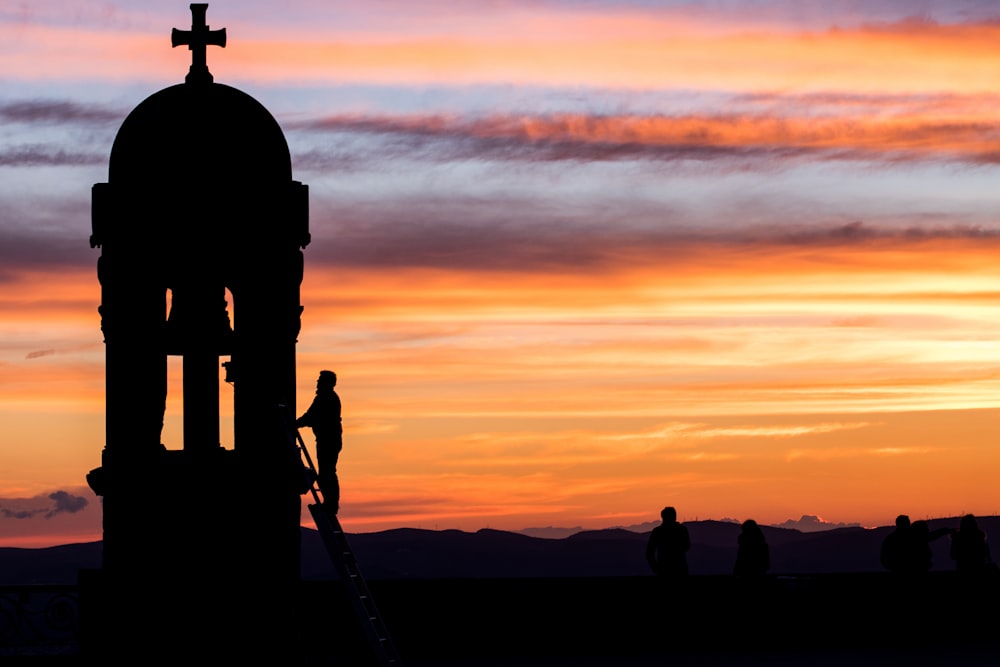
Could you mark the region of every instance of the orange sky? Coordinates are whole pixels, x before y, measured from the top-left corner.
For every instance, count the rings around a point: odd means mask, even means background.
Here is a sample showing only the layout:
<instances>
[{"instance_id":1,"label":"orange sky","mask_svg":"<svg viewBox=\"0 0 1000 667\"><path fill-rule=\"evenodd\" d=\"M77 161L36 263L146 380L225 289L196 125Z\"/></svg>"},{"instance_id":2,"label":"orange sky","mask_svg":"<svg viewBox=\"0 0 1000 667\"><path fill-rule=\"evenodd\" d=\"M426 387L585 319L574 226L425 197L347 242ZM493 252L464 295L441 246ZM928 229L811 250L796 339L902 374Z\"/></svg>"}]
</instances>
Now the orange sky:
<instances>
[{"instance_id":1,"label":"orange sky","mask_svg":"<svg viewBox=\"0 0 1000 667\"><path fill-rule=\"evenodd\" d=\"M538 275L414 270L389 275L334 267L307 271L303 297L306 308L299 349L300 405L308 404L316 371L336 366L345 407L344 524L353 531L412 525L428 528L522 527L553 524L624 525L650 520L649 507L675 502L686 518L756 517L779 523L803 503L811 514L881 525L901 506L914 515L992 511L998 360L995 243L931 241L908 247L755 248L689 247L669 267L628 265L594 275ZM80 294L69 293L50 333L31 309L19 308L21 326L46 340L89 339L86 346L40 350L3 376L4 432L33 446L8 449L6 457L24 477L7 481L6 495L29 496L63 485L99 463L103 414L101 333L94 303L100 292L86 274L75 277ZM174 383L164 442L180 447L179 386Z\"/></svg>"},{"instance_id":2,"label":"orange sky","mask_svg":"<svg viewBox=\"0 0 1000 667\"><path fill-rule=\"evenodd\" d=\"M889 524L902 511L914 517L998 513L993 487L1000 365L998 231L1000 25L987 13L960 20L942 3L918 21L898 2L831 19L817 6L792 19L778 0L724 14L705 4L651 10L634 4L497 3L482 15L450 2L423 0L392 21L379 1L368 9L298 0L280 17L261 3L211 3L209 23L229 30L229 45L209 52L215 80L244 88L272 110L288 135L296 178L310 185L312 243L307 249L299 355L299 404L308 404L318 370L335 368L344 405L343 524L353 532L405 526L461 529L632 525L655 520L663 504L676 504L681 518L750 518L772 524L814 513L833 523ZM104 392L96 251L88 247L90 186L106 180L109 145L125 113L145 96L182 78L190 54L169 47L169 29L190 16L117 1L101 16L82 2L70 21L42 7L21 16L0 11L0 171L0 246L0 368L0 544L39 545L100 536L99 502L83 483L103 448ZM179 373L174 366L164 443L180 448ZM91 499L85 510L50 506L57 490ZM221 382L222 410L231 410L231 389ZM225 418L221 444L232 446Z\"/></svg>"}]
</instances>

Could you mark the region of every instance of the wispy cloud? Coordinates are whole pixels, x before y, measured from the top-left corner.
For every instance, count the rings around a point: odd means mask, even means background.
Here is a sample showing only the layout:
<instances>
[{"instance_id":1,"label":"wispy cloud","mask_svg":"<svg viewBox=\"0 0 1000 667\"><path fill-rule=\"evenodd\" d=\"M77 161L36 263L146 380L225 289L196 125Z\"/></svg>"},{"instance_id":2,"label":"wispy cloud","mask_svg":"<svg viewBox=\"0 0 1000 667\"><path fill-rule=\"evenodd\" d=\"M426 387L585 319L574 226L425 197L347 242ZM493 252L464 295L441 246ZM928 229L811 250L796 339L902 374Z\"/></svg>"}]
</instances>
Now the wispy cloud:
<instances>
[{"instance_id":1,"label":"wispy cloud","mask_svg":"<svg viewBox=\"0 0 1000 667\"><path fill-rule=\"evenodd\" d=\"M99 343L70 346L58 348L48 348L29 351L24 358L28 360L39 359L45 357L57 355L71 355L82 351L95 349L99 347Z\"/></svg>"},{"instance_id":2,"label":"wispy cloud","mask_svg":"<svg viewBox=\"0 0 1000 667\"><path fill-rule=\"evenodd\" d=\"M42 167L65 166L85 166L103 164L107 162L107 156L94 153L68 151L64 149L46 145L30 145L28 146L9 146L0 151L0 166L7 167Z\"/></svg>"},{"instance_id":3,"label":"wispy cloud","mask_svg":"<svg viewBox=\"0 0 1000 667\"><path fill-rule=\"evenodd\" d=\"M635 217L630 220L631 206L625 202L616 212L624 221L601 227L602 209L588 211L570 204L565 212L551 211L545 202L511 197L470 197L457 194L451 199L416 196L348 207L314 220L317 237L305 252L314 265L369 267L465 269L476 272L557 273L615 272L637 266L662 265L666 257L673 264L684 265L697 256L712 266L723 256L741 255L744 261L770 254L797 263L796 249L826 248L835 255L852 248L887 255L904 248L918 249L939 241L994 243L1000 239L1000 229L976 224L953 223L892 226L863 222L814 221L809 224L777 221L763 225L694 228L682 224L667 210L658 215L645 209L642 202L634 202Z\"/></svg>"},{"instance_id":4,"label":"wispy cloud","mask_svg":"<svg viewBox=\"0 0 1000 667\"><path fill-rule=\"evenodd\" d=\"M724 427L712 426L702 423L673 423L637 433L599 436L604 440L667 440L729 438L789 438L865 428L872 424L868 422L852 422L850 423L825 423L790 425L761 425Z\"/></svg>"},{"instance_id":5,"label":"wispy cloud","mask_svg":"<svg viewBox=\"0 0 1000 667\"><path fill-rule=\"evenodd\" d=\"M99 251L91 250L86 240L89 235L89 228L74 233L50 228L19 228L23 224L29 224L34 216L27 212L22 219L8 218L9 227L0 226L0 283L33 282L37 279L29 273L38 270L61 273L78 270L93 271ZM59 298L51 293L46 299ZM4 297L0 297L0 302L5 301ZM48 211L59 208L55 206Z\"/></svg>"},{"instance_id":6,"label":"wispy cloud","mask_svg":"<svg viewBox=\"0 0 1000 667\"><path fill-rule=\"evenodd\" d=\"M840 523L828 521L817 515L802 515L798 520L789 519L781 523L771 524L776 527L793 529L805 532L816 532L848 527L860 527L859 523Z\"/></svg>"},{"instance_id":7,"label":"wispy cloud","mask_svg":"<svg viewBox=\"0 0 1000 667\"><path fill-rule=\"evenodd\" d=\"M838 447L818 449L796 449L790 450L786 453L785 460L789 462L801 460L826 461L837 459L874 457L888 457L922 455L933 453L936 449L929 447L923 447L896 446L892 447Z\"/></svg>"},{"instance_id":8,"label":"wispy cloud","mask_svg":"<svg viewBox=\"0 0 1000 667\"><path fill-rule=\"evenodd\" d=\"M8 496L0 498L0 545L31 548L44 547L71 542L100 540L101 536L102 513L97 498L89 488L81 487L62 489L29 497Z\"/></svg>"},{"instance_id":9,"label":"wispy cloud","mask_svg":"<svg viewBox=\"0 0 1000 667\"><path fill-rule=\"evenodd\" d=\"M868 107L881 107L879 115L861 114L849 107L846 114L825 107L826 114L790 116L787 111L805 112L809 109L777 107L770 114L758 113L670 116L663 115L623 116L566 114L478 117L341 115L290 124L290 129L382 137L378 150L382 160L392 156L435 160L574 161L727 161L733 169L746 169L751 162L756 165L807 160L851 160L897 162L935 160L995 165L1000 159L1000 123L983 115L975 97L977 107L944 119L938 107L923 115L904 113L884 115L886 105L901 99L878 96L865 99ZM788 101L799 107L807 100L813 105L846 107L843 97L796 97ZM344 158L335 154L325 158L315 151L305 156L304 166L339 164ZM849 101L858 106L863 99L856 97ZM776 106L785 100L770 98Z\"/></svg>"},{"instance_id":10,"label":"wispy cloud","mask_svg":"<svg viewBox=\"0 0 1000 667\"><path fill-rule=\"evenodd\" d=\"M87 498L74 495L62 489L48 494L29 498L16 498L0 499L0 517L23 520L38 517L50 519L60 514L74 514L83 510L88 506L89 502Z\"/></svg>"},{"instance_id":11,"label":"wispy cloud","mask_svg":"<svg viewBox=\"0 0 1000 667\"><path fill-rule=\"evenodd\" d=\"M0 103L0 122L7 123L41 124L48 125L58 124L89 125L105 126L120 123L125 117L127 109L113 108L104 105L86 104L69 100L53 100L38 99L34 100L14 100Z\"/></svg>"}]
</instances>

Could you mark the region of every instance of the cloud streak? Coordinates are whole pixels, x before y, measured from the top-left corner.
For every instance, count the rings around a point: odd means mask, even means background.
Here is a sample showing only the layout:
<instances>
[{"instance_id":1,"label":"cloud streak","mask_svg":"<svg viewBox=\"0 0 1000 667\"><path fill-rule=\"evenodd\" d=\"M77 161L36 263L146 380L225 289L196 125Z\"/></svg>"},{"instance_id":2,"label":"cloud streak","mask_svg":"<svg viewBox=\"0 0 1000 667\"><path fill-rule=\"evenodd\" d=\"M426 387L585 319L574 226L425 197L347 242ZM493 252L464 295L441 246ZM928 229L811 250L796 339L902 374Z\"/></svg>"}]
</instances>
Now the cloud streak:
<instances>
[{"instance_id":1,"label":"cloud streak","mask_svg":"<svg viewBox=\"0 0 1000 667\"><path fill-rule=\"evenodd\" d=\"M870 426L868 422L857 422L845 423L826 422L815 424L787 425L762 425L719 427L698 423L675 423L658 427L642 433L601 436L605 440L686 440L729 438L792 438L860 429Z\"/></svg>"},{"instance_id":2,"label":"cloud streak","mask_svg":"<svg viewBox=\"0 0 1000 667\"><path fill-rule=\"evenodd\" d=\"M836 529L839 528L860 527L861 525L857 523L840 523L827 521L821 517L814 515L802 515L799 520L789 519L781 523L771 524L772 526L781 528L794 529L803 532L817 532Z\"/></svg>"},{"instance_id":3,"label":"cloud streak","mask_svg":"<svg viewBox=\"0 0 1000 667\"><path fill-rule=\"evenodd\" d=\"M10 224L7 228L0 225L0 284L22 282L28 279L33 282L38 280L38 276L28 276L25 274L40 271L64 272L76 270L93 271L96 280L97 251L90 250L88 241L89 227L75 233L47 228L32 228L16 229L18 225ZM23 222L31 221L34 216L25 212ZM54 208L51 202L47 202L50 213ZM86 216L77 216L86 224ZM8 223L14 222L8 218Z\"/></svg>"},{"instance_id":4,"label":"cloud streak","mask_svg":"<svg viewBox=\"0 0 1000 667\"><path fill-rule=\"evenodd\" d=\"M337 115L313 121L300 121L289 124L290 130L370 136L379 139L378 150L382 160L390 157L444 161L467 160L506 161L563 161L608 162L629 160L659 162L692 161L729 162L732 169L747 169L749 164L855 160L892 163L935 161L988 165L1000 163L1000 122L975 115L943 119L938 115L881 117L868 115L814 117L756 114L722 113L711 115L607 115L553 114L541 116L514 115L472 118L439 115L409 116ZM340 164L344 158L315 151L303 157L300 166L307 168Z\"/></svg>"},{"instance_id":5,"label":"cloud streak","mask_svg":"<svg viewBox=\"0 0 1000 667\"><path fill-rule=\"evenodd\" d=\"M837 459L852 458L885 457L922 456L935 452L935 448L925 447L912 447L902 446L900 447L873 447L869 448L851 447L841 447L829 449L817 450L796 449L790 450L786 453L786 461L791 462L803 460L818 461L822 462Z\"/></svg>"},{"instance_id":6,"label":"cloud streak","mask_svg":"<svg viewBox=\"0 0 1000 667\"><path fill-rule=\"evenodd\" d=\"M120 123L126 115L126 110L95 104L86 104L69 100L49 100L39 99L11 101L0 103L0 122L5 123L39 124L50 125L64 124L105 126Z\"/></svg>"},{"instance_id":7,"label":"cloud streak","mask_svg":"<svg viewBox=\"0 0 1000 667\"><path fill-rule=\"evenodd\" d=\"M89 502L87 498L74 495L62 489L48 494L24 499L0 499L0 514L3 518L19 520L31 519L39 517L49 520L61 514L74 514L83 510L88 506Z\"/></svg>"},{"instance_id":8,"label":"cloud streak","mask_svg":"<svg viewBox=\"0 0 1000 667\"><path fill-rule=\"evenodd\" d=\"M25 146L9 146L0 151L0 167L73 167L107 164L107 156L95 153L70 151L50 145L27 145Z\"/></svg>"},{"instance_id":9,"label":"cloud streak","mask_svg":"<svg viewBox=\"0 0 1000 667\"><path fill-rule=\"evenodd\" d=\"M894 249L911 248L916 253L933 244L959 246L971 242L993 244L1000 240L1000 230L974 225L909 226L895 229L860 222L801 225L773 223L767 226L717 229L695 229L677 224L671 215L601 229L599 212L589 221L585 212L570 224L543 227L546 207L540 202L517 202L506 199L465 201L456 195L450 202L412 199L338 211L327 227L322 219L314 221L315 229L331 229L306 249L307 258L318 265L397 268L415 267L484 272L506 271L523 274L613 272L670 261L681 262L680 257L701 257L714 264L720 256L794 255L796 249L826 249L833 255L851 250L890 254ZM621 214L630 212L625 204Z\"/></svg>"}]
</instances>

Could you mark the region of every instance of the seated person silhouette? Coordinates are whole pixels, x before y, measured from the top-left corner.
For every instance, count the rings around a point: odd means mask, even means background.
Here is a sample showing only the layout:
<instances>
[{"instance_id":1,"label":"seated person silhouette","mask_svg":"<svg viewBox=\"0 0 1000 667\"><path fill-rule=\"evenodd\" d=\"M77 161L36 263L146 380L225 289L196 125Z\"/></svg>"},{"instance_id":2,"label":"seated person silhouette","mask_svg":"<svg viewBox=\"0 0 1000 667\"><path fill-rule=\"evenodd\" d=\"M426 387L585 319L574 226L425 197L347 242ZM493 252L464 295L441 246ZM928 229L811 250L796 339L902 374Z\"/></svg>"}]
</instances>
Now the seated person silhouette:
<instances>
[{"instance_id":1,"label":"seated person silhouette","mask_svg":"<svg viewBox=\"0 0 1000 667\"><path fill-rule=\"evenodd\" d=\"M652 570L658 575L664 577L682 577L688 574L687 553L690 549L691 544L687 527L676 521L676 512L675 508L667 506L661 512L662 523L651 531L646 550L646 559Z\"/></svg>"},{"instance_id":2,"label":"seated person silhouette","mask_svg":"<svg viewBox=\"0 0 1000 667\"><path fill-rule=\"evenodd\" d=\"M336 374L328 370L322 370L317 380L315 397L306 412L296 420L296 427L307 427L312 429L316 440L316 451L318 482L323 495L325 509L335 515L339 510L340 487L337 472L337 465L342 447L341 401L334 389L337 382Z\"/></svg>"}]
</instances>

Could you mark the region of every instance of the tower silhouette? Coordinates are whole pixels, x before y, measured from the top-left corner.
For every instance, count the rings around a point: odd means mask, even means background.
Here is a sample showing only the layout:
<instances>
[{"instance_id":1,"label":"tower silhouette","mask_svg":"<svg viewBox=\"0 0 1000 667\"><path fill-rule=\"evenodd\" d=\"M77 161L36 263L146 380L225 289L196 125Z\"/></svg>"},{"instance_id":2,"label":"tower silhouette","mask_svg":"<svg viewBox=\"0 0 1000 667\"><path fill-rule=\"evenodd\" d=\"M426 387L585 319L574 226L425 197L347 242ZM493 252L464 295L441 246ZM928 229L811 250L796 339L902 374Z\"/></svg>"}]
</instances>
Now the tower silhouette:
<instances>
[{"instance_id":1,"label":"tower silhouette","mask_svg":"<svg viewBox=\"0 0 1000 667\"><path fill-rule=\"evenodd\" d=\"M173 30L172 46L186 45L192 51L192 65L184 83L161 89L139 104L122 123L111 149L108 182L93 185L91 247L100 248L101 322L106 350L106 440L100 467L89 472L88 483L103 500L103 578L106 594L103 651L116 652L116 636L147 642L183 656L193 647L229 656L242 653L256 657L286 651L292 642L294 597L299 580L302 468L296 452L290 451L278 405L295 410L296 346L301 318L302 249L309 244L307 186L293 180L288 145L276 120L256 99L234 88L215 83L206 63L206 46L226 46L225 30L211 30L205 22L206 4L192 4L193 24L190 31ZM182 358L183 444L161 443L168 384L168 355ZM220 375L233 384L233 448L220 445Z\"/></svg>"}]
</instances>

